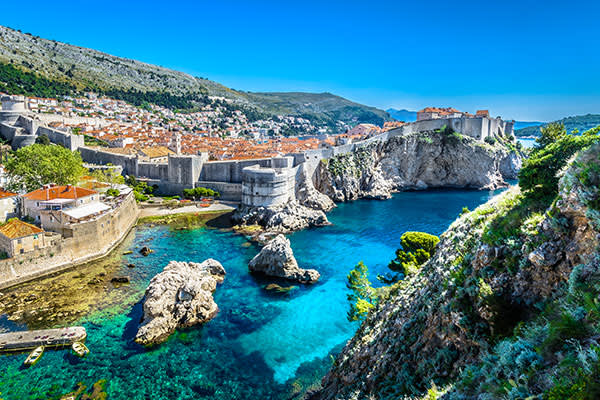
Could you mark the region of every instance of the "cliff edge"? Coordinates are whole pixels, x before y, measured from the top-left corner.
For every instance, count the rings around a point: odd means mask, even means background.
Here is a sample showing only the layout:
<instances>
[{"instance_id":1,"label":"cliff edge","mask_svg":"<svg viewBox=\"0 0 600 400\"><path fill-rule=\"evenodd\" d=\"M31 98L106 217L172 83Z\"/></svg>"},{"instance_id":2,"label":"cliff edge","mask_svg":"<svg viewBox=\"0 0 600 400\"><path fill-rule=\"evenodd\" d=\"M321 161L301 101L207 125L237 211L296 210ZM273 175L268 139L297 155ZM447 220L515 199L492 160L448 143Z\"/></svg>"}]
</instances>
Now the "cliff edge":
<instances>
[{"instance_id":1,"label":"cliff edge","mask_svg":"<svg viewBox=\"0 0 600 400\"><path fill-rule=\"evenodd\" d=\"M514 187L455 221L443 235L434 255L418 273L394 285L369 315L335 361L320 390L308 396L311 400L340 399L386 399L417 398L438 399L597 398L600 391L600 252L600 145L596 144L579 154L560 178L557 196L550 202L535 195L541 191L539 186L523 192Z\"/></svg>"}]
</instances>

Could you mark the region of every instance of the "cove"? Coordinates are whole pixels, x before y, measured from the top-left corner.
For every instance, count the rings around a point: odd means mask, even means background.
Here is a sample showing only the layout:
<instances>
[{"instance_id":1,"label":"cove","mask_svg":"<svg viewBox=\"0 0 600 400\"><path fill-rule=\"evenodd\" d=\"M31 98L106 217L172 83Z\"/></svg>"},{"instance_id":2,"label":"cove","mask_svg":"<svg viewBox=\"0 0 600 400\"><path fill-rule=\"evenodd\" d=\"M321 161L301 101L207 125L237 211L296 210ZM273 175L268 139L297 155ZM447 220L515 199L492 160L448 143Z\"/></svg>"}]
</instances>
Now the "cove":
<instances>
[{"instance_id":1,"label":"cove","mask_svg":"<svg viewBox=\"0 0 600 400\"><path fill-rule=\"evenodd\" d=\"M116 262L86 266L100 277L104 273L129 276L132 283L94 292L93 305L70 323L83 324L88 331L87 344L92 353L85 359L79 359L64 351L48 351L33 368L22 369L23 354L0 357L0 399L36 399L57 398L70 391L81 381L88 386L102 379L106 380L105 391L110 399L269 399L292 398L320 380L332 363L331 355L336 353L357 329L357 324L346 321L347 303L346 274L361 259L369 268L373 282L377 273L384 273L398 246L400 235L409 229L440 235L465 207L472 209L490 198L497 192L456 190L433 190L399 193L385 201L362 200L341 204L327 215L333 225L297 232L288 236L300 267L317 269L321 274L321 282L310 286L298 286L286 294L268 292L262 287L273 282L288 286L286 282L253 277L247 273L247 264L260 248L230 230L206 227L190 230L175 230L162 226L139 228L125 248L134 252L117 258ZM150 279L171 260L200 262L210 257L220 260L227 272L225 282L217 288L215 299L220 309L218 316L205 325L177 332L163 345L147 350L132 342L141 314L140 300ZM7 330L46 327L44 310L33 310L16 324L0 314L0 328ZM35 282L38 286L75 284L60 277ZM147 257L139 256L138 249L147 245L155 251ZM72 275L87 287L90 278L83 269L79 276ZM11 290L17 295L32 285ZM64 300L57 300L55 307L60 307ZM128 263L136 264L135 268L126 268Z\"/></svg>"}]
</instances>

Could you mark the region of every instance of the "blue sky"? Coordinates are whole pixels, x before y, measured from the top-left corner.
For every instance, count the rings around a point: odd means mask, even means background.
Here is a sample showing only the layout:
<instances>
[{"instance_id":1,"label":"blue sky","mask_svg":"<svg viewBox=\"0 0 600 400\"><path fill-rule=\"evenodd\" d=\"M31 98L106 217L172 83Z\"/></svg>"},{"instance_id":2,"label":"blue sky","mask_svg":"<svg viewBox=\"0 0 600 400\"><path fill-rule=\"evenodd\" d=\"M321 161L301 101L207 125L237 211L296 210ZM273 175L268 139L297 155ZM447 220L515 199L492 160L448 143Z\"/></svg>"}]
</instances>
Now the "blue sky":
<instances>
[{"instance_id":1,"label":"blue sky","mask_svg":"<svg viewBox=\"0 0 600 400\"><path fill-rule=\"evenodd\" d=\"M510 1L453 2L449 1L290 1L142 1L56 1L2 2L0 24L37 35L179 70L214 80L236 89L256 91L328 91L372 106L417 109L428 105L451 106L468 111L486 107L495 115L524 120L550 120L569 115L600 112L600 2Z\"/></svg>"}]
</instances>

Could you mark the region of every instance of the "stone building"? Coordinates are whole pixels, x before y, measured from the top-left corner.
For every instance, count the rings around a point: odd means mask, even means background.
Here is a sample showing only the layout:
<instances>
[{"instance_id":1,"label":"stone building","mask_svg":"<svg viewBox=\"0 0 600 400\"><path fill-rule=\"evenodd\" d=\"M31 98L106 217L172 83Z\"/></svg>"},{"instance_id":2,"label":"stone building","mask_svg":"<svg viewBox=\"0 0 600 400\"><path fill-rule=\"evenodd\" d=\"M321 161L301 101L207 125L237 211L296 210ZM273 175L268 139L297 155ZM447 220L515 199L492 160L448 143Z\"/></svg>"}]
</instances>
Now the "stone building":
<instances>
[{"instance_id":1,"label":"stone building","mask_svg":"<svg viewBox=\"0 0 600 400\"><path fill-rule=\"evenodd\" d=\"M0 227L0 250L4 251L8 257L13 257L18 254L23 254L46 247L44 231L41 229L35 226L17 219L12 219L4 225Z\"/></svg>"},{"instance_id":2,"label":"stone building","mask_svg":"<svg viewBox=\"0 0 600 400\"><path fill-rule=\"evenodd\" d=\"M39 189L23 195L23 214L33 219L38 223L41 223L41 216L43 212L57 212L62 210L76 207L85 204L99 200L99 195L96 191L71 185L65 185L59 186L52 184L48 184Z\"/></svg>"},{"instance_id":3,"label":"stone building","mask_svg":"<svg viewBox=\"0 0 600 400\"><path fill-rule=\"evenodd\" d=\"M258 164L243 168L242 173L242 204L250 206L264 206L266 207L285 204L294 197L295 179L296 170L293 166L293 157L282 157L271 159L271 167L262 167Z\"/></svg>"}]
</instances>

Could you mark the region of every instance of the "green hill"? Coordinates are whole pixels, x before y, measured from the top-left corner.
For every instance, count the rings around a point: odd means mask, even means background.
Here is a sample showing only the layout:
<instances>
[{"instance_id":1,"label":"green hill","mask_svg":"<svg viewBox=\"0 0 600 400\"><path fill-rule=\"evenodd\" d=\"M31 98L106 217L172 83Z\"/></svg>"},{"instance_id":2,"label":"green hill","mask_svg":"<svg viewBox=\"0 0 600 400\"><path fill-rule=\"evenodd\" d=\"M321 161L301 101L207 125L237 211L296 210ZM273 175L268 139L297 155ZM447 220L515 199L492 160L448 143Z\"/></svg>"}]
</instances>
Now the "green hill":
<instances>
[{"instance_id":1,"label":"green hill","mask_svg":"<svg viewBox=\"0 0 600 400\"><path fill-rule=\"evenodd\" d=\"M176 109L186 109L207 102L206 96L223 97L232 100L237 107L249 113L257 113L302 116L313 121L321 121L333 127L338 120L351 124L366 122L381 124L392 118L385 111L362 105L328 93L256 93L237 91L213 81L162 67L111 55L94 50L42 38L5 27L0 26L0 91L30 95L55 97L89 90L135 103L150 102Z\"/></svg>"},{"instance_id":2,"label":"green hill","mask_svg":"<svg viewBox=\"0 0 600 400\"><path fill-rule=\"evenodd\" d=\"M600 125L600 114L587 114L585 115L567 117L554 122L559 122L564 124L566 129L569 133L575 130L582 132ZM540 126L533 126L520 129L515 131L516 136L539 136L540 132Z\"/></svg>"}]
</instances>

